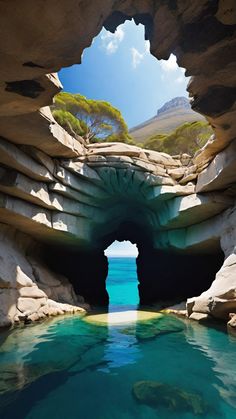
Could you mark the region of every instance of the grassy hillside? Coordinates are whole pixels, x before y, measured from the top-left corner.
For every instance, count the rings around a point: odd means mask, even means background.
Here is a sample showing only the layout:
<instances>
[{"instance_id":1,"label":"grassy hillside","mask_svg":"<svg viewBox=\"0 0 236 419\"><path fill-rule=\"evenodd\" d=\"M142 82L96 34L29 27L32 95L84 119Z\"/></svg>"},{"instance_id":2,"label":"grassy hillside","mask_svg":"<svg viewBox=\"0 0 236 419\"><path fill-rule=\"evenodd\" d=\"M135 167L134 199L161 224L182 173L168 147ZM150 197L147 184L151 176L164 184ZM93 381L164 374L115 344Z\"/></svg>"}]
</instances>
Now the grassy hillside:
<instances>
[{"instance_id":1,"label":"grassy hillside","mask_svg":"<svg viewBox=\"0 0 236 419\"><path fill-rule=\"evenodd\" d=\"M167 153L173 155L178 154L185 153L189 154L193 156L197 150L204 146L204 145L212 134L213 130L207 122L203 120L203 121L186 122L178 127L172 132L169 134L157 134L152 136L144 142L143 147L153 150Z\"/></svg>"},{"instance_id":2,"label":"grassy hillside","mask_svg":"<svg viewBox=\"0 0 236 419\"><path fill-rule=\"evenodd\" d=\"M170 110L159 115L128 131L136 143L142 143L153 135L166 133L165 134L170 133L176 128L180 125L186 122L201 121L205 121L205 119L199 114L195 112L190 109L180 108Z\"/></svg>"}]
</instances>

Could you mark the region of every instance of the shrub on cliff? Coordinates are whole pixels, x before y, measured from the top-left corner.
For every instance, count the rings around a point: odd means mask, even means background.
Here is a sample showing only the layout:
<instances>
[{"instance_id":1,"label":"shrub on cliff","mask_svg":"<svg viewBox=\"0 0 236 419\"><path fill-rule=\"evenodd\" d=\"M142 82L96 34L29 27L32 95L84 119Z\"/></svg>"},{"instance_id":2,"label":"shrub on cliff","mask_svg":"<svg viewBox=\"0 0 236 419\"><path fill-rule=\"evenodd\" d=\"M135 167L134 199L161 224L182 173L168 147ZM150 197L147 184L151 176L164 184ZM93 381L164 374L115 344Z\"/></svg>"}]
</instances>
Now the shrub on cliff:
<instances>
[{"instance_id":1,"label":"shrub on cliff","mask_svg":"<svg viewBox=\"0 0 236 419\"><path fill-rule=\"evenodd\" d=\"M143 146L148 149L167 153L172 155L177 154L185 153L193 155L205 144L211 135L212 135L213 131L209 124L205 121L197 121L195 122L187 122L181 125L175 129L172 133L168 134L160 134L154 135L147 140L145 142Z\"/></svg>"},{"instance_id":2,"label":"shrub on cliff","mask_svg":"<svg viewBox=\"0 0 236 419\"><path fill-rule=\"evenodd\" d=\"M128 128L124 120L120 111L112 106L109 102L99 100L87 99L86 97L79 94L73 94L65 92L61 92L55 97L54 104L52 107L52 113L57 122L73 136L82 136L86 142L109 141L115 141L130 142L131 139L128 133Z\"/></svg>"}]
</instances>

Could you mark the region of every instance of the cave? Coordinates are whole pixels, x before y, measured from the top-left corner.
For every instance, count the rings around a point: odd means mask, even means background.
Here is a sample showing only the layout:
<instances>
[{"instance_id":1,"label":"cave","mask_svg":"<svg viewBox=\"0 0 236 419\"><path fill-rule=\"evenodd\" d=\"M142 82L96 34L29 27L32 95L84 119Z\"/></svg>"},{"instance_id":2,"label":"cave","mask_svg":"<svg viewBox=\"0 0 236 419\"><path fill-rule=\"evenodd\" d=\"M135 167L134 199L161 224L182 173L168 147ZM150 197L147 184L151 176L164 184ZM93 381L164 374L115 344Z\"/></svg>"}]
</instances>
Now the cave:
<instances>
[{"instance_id":1,"label":"cave","mask_svg":"<svg viewBox=\"0 0 236 419\"><path fill-rule=\"evenodd\" d=\"M1 168L0 231L2 247L0 255L3 261L1 326L10 326L26 319L34 321L56 314L61 314L64 302L77 307L79 303L73 296L65 301L65 287L59 276L48 284L42 281L53 273L65 275L71 288L93 306L107 306L109 301L106 286L108 262L103 250L115 240L129 240L138 246L137 271L141 305L182 301L192 296L187 315L198 313L226 319L236 311L235 292L235 236L236 205L235 200L235 130L236 126L235 89L235 8L232 2L133 1L75 2L46 2L43 8L41 0L35 0L30 8L24 1L19 14L15 1L3 2L0 17L2 30L1 43L0 158ZM168 60L171 54L175 54L178 66L186 69L186 76L192 76L187 89L191 99L191 106L204 116L212 126L214 134L202 149L191 159L182 155L174 156L128 144L115 143L90 145L68 133L53 117L50 107L54 97L62 88L55 72L81 62L82 54L104 27L114 33L118 25L130 19L145 26L145 37L150 43L150 53L159 60ZM36 258L39 247L42 251L42 260ZM35 250L35 260L28 256Z\"/></svg>"},{"instance_id":2,"label":"cave","mask_svg":"<svg viewBox=\"0 0 236 419\"><path fill-rule=\"evenodd\" d=\"M109 265L107 256L103 253L105 249L116 240L120 242L127 241L137 245L138 255L136 260L139 297L139 302L141 306L157 304L163 307L184 301L189 297L200 294L210 287L224 260L224 255L219 246L211 253L196 252L192 253L167 251L154 248L151 233L146 229L130 221L123 222L119 225L117 230L102 238L102 247L98 249L79 250L74 247L55 245L47 246L44 250L44 257L47 264L52 270L67 277L73 286L75 293L84 297L85 301L94 307L109 306L109 296L106 287Z\"/></svg>"}]
</instances>

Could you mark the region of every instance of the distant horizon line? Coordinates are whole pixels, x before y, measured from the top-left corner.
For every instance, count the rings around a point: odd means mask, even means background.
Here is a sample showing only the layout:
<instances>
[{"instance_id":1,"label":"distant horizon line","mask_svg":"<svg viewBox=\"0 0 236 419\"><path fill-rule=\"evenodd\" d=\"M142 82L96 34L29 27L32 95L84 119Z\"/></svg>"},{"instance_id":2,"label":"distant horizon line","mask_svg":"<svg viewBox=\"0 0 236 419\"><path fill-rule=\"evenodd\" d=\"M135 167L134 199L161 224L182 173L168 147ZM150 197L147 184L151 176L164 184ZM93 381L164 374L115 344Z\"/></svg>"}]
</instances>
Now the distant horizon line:
<instances>
[{"instance_id":1,"label":"distant horizon line","mask_svg":"<svg viewBox=\"0 0 236 419\"><path fill-rule=\"evenodd\" d=\"M120 257L125 258L134 257L132 258L137 258L138 254L137 256L135 255L106 255L109 259L109 257L119 258Z\"/></svg>"}]
</instances>

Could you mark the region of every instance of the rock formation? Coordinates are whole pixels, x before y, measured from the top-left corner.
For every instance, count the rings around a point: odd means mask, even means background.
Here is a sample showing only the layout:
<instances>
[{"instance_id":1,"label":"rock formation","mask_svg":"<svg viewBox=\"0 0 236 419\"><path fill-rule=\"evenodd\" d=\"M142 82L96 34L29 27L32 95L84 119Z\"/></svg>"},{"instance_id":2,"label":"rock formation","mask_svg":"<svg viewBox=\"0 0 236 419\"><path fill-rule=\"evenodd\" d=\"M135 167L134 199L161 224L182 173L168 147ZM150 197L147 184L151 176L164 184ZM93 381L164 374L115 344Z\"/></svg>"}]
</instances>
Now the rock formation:
<instances>
[{"instance_id":1,"label":"rock formation","mask_svg":"<svg viewBox=\"0 0 236 419\"><path fill-rule=\"evenodd\" d=\"M189 101L186 97L177 97L173 99L172 99L164 104L161 108L157 110L157 115L160 115L170 110L173 110L180 107L183 108L187 109L191 109Z\"/></svg>"},{"instance_id":2,"label":"rock formation","mask_svg":"<svg viewBox=\"0 0 236 419\"><path fill-rule=\"evenodd\" d=\"M236 208L235 204L236 158L235 139L236 117L235 56L236 6L232 0L212 2L206 0L187 2L154 2L150 0L116 0L66 1L23 0L20 5L14 0L0 4L1 43L0 86L0 224L1 243L0 252L0 325L5 326L21 321L33 321L49 315L80 310L82 294L86 301L95 304L107 304L105 284L108 264L102 251L116 239L129 239L137 243L140 253L138 264L140 299L144 302L192 297L187 304L189 315L200 313L224 319L236 311L236 258L235 254L236 234L235 226ZM120 23L132 19L145 25L145 37L150 40L152 54L159 59L167 59L171 53L175 53L179 65L186 68L186 74L193 76L188 86L192 108L206 117L216 133L194 159L186 155L172 157L165 154L117 143L102 143L85 146L83 141L71 137L53 118L48 106L61 87L55 72L61 68L80 62L81 54L103 27L113 32Z\"/></svg>"}]
</instances>

